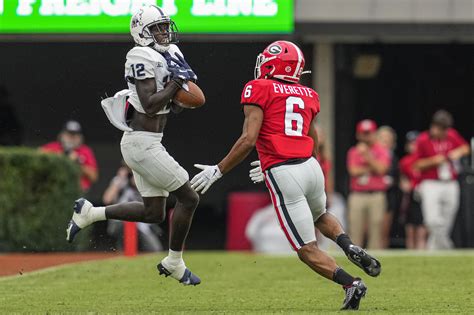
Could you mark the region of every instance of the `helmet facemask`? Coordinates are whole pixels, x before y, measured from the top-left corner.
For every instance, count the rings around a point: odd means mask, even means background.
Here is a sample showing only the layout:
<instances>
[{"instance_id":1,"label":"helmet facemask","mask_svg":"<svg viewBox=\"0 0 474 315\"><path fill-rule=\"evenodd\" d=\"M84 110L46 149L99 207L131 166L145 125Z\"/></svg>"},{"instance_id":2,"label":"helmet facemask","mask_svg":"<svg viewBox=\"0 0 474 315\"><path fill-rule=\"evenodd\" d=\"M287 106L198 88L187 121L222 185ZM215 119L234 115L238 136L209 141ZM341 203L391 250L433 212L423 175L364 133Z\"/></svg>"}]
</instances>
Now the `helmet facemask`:
<instances>
[{"instance_id":1,"label":"helmet facemask","mask_svg":"<svg viewBox=\"0 0 474 315\"><path fill-rule=\"evenodd\" d=\"M169 45L172 44L178 43L178 30L176 25L173 20L168 19L164 19L164 20L151 23L147 25L143 28L143 38L152 39L154 43L154 47L161 52L167 51L169 49Z\"/></svg>"},{"instance_id":2,"label":"helmet facemask","mask_svg":"<svg viewBox=\"0 0 474 315\"><path fill-rule=\"evenodd\" d=\"M262 66L267 62L276 58L277 57L273 57L267 58L262 54L258 54L256 61L256 64L254 74L255 79L263 78L262 77ZM265 71L264 77L265 79L271 77L275 69L274 66L269 66L266 67L268 67L269 72Z\"/></svg>"}]
</instances>

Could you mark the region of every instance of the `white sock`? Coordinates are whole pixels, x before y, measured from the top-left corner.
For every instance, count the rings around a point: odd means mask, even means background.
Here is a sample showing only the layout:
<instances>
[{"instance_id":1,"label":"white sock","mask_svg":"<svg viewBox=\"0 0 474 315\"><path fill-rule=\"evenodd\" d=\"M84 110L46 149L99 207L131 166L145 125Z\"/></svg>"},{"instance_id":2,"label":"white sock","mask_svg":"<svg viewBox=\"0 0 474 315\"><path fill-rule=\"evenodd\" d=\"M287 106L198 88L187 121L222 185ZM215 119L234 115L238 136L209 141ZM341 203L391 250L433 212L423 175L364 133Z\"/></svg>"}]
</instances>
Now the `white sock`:
<instances>
[{"instance_id":1,"label":"white sock","mask_svg":"<svg viewBox=\"0 0 474 315\"><path fill-rule=\"evenodd\" d=\"M105 207L93 207L90 209L90 213L93 220L93 222L106 220L105 211Z\"/></svg>"},{"instance_id":2,"label":"white sock","mask_svg":"<svg viewBox=\"0 0 474 315\"><path fill-rule=\"evenodd\" d=\"M168 256L164 258L161 262L164 267L169 271L172 273L172 277L178 280L180 280L183 276L186 268L184 262L182 258L182 251L174 251L170 249L169 252Z\"/></svg>"},{"instance_id":3,"label":"white sock","mask_svg":"<svg viewBox=\"0 0 474 315\"><path fill-rule=\"evenodd\" d=\"M182 258L182 251L174 251L170 249L169 252L168 256L166 257L162 260L162 264L170 271L174 270L177 265L183 264L184 266L184 262Z\"/></svg>"}]
</instances>

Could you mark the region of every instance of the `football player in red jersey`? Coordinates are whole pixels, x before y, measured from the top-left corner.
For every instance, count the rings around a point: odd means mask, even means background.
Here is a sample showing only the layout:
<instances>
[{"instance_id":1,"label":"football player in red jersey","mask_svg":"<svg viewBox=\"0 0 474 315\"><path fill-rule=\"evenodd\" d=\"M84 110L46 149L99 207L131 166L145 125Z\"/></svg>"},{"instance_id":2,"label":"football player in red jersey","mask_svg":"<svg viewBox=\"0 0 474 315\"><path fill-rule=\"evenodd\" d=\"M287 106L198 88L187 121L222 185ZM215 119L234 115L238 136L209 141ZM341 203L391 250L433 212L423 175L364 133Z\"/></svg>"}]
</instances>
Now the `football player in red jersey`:
<instances>
[{"instance_id":1,"label":"football player in red jersey","mask_svg":"<svg viewBox=\"0 0 474 315\"><path fill-rule=\"evenodd\" d=\"M302 261L319 274L342 285L346 293L342 309L358 309L361 298L365 295L367 288L360 278L354 278L337 265L334 259L318 248L315 233L315 226L327 237L337 242L345 252L349 259L371 276L377 276L381 270L380 263L361 248L354 245L342 228L336 218L326 212L326 196L324 192L324 176L316 159L318 138L315 127L315 118L320 110L319 95L312 89L298 83L305 64L303 53L294 43L286 41L276 41L268 46L257 58L255 70L255 79L247 83L243 91L241 100L245 117L242 134L225 158L216 165L194 165L203 170L191 180L192 187L198 192L205 193L213 183L245 159L256 145L266 184L269 190L279 222L288 240Z\"/></svg>"}]
</instances>

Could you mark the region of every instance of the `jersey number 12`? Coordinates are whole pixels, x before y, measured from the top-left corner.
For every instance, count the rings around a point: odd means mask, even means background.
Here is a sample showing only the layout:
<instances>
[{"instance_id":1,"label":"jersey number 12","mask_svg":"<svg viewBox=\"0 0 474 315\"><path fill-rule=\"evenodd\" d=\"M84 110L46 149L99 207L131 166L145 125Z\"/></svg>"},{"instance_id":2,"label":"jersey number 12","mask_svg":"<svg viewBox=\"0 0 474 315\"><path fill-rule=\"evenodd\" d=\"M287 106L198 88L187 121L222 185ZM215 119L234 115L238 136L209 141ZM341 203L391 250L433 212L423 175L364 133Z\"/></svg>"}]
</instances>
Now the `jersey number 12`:
<instances>
[{"instance_id":1,"label":"jersey number 12","mask_svg":"<svg viewBox=\"0 0 474 315\"><path fill-rule=\"evenodd\" d=\"M140 64L132 64L131 67L133 73L133 77L135 78L140 77L145 75L145 73L144 64L138 63Z\"/></svg>"},{"instance_id":2,"label":"jersey number 12","mask_svg":"<svg viewBox=\"0 0 474 315\"><path fill-rule=\"evenodd\" d=\"M304 109L305 105L303 99L297 97L291 96L286 99L285 127L285 134L291 136L302 136L303 128L303 117L300 113L294 112L295 104L300 109ZM296 131L293 127L296 121Z\"/></svg>"}]
</instances>

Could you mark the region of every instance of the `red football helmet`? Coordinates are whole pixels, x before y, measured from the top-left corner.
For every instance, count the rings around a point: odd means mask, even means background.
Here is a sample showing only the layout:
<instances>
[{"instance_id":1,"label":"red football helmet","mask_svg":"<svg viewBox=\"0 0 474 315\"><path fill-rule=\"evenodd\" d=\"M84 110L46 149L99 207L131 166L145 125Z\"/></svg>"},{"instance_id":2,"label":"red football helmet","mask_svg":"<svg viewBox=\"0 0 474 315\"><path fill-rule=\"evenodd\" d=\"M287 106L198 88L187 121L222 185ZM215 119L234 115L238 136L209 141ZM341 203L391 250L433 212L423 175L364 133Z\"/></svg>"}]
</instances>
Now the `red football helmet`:
<instances>
[{"instance_id":1,"label":"red football helmet","mask_svg":"<svg viewBox=\"0 0 474 315\"><path fill-rule=\"evenodd\" d=\"M263 79L274 78L295 83L299 82L305 64L305 60L302 52L298 46L291 42L287 41L275 41L268 46L263 52L258 55L255 68L255 79Z\"/></svg>"}]
</instances>

